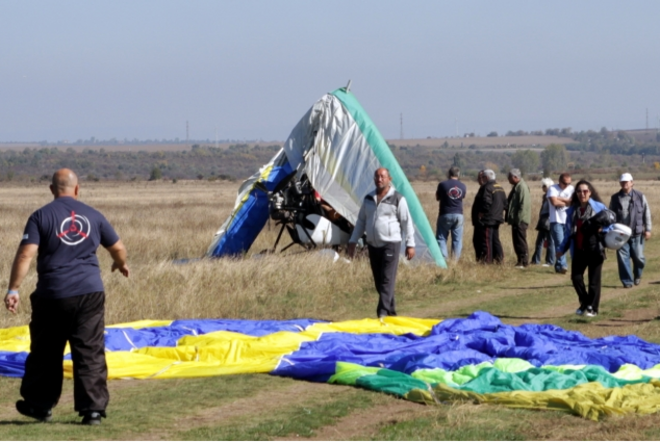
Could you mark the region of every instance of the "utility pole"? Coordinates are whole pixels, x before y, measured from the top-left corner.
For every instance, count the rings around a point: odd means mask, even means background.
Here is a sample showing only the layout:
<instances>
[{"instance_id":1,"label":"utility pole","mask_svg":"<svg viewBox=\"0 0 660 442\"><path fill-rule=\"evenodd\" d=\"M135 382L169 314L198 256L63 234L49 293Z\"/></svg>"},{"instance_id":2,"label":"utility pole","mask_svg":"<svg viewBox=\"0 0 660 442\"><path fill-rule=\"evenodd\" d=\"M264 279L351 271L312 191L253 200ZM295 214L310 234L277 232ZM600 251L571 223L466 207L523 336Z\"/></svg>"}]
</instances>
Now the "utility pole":
<instances>
[{"instance_id":1,"label":"utility pole","mask_svg":"<svg viewBox=\"0 0 660 442\"><path fill-rule=\"evenodd\" d=\"M404 138L403 121L403 117L401 112L400 117L400 139L403 140Z\"/></svg>"},{"instance_id":2,"label":"utility pole","mask_svg":"<svg viewBox=\"0 0 660 442\"><path fill-rule=\"evenodd\" d=\"M649 128L649 121L648 108L646 108L646 128L647 132Z\"/></svg>"},{"instance_id":3,"label":"utility pole","mask_svg":"<svg viewBox=\"0 0 660 442\"><path fill-rule=\"evenodd\" d=\"M186 124L186 143L190 142L189 141L189 123L187 119Z\"/></svg>"}]
</instances>

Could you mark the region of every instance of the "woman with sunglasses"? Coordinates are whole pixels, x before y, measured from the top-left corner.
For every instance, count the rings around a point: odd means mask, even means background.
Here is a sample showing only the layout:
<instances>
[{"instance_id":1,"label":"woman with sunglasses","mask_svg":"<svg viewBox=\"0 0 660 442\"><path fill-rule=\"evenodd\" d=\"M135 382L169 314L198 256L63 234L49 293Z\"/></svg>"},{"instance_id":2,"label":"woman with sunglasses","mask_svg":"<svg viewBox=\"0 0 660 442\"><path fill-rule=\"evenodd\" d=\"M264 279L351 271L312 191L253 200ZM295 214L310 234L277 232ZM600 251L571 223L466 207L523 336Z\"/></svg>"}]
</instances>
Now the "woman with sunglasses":
<instances>
[{"instance_id":1,"label":"woman with sunglasses","mask_svg":"<svg viewBox=\"0 0 660 442\"><path fill-rule=\"evenodd\" d=\"M608 208L603 204L599 195L590 182L581 179L575 187L575 192L572 197L570 206L567 212L563 242L557 248L557 257L563 256L570 247L572 257L571 270L571 279L578 296L580 305L575 314L593 317L598 314L601 290L601 278L602 268L605 257L605 250L601 243L599 233L604 229L599 217L593 218L599 213ZM583 274L588 268L588 289L586 288Z\"/></svg>"}]
</instances>

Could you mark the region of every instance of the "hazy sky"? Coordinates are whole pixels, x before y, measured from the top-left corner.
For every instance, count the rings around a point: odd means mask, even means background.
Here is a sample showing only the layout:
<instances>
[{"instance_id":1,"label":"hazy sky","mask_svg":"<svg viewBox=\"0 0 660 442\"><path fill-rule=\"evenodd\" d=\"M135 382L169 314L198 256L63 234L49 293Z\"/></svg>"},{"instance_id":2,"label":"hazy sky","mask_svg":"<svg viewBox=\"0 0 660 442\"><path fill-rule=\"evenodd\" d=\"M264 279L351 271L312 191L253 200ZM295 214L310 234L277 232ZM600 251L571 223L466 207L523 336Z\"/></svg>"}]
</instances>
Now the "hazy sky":
<instances>
[{"instance_id":1,"label":"hazy sky","mask_svg":"<svg viewBox=\"0 0 660 442\"><path fill-rule=\"evenodd\" d=\"M660 110L660 2L656 1L358 1L146 1L35 1L1 0L0 5L0 141L64 140L95 138L186 138L186 121L190 121L190 138L244 139L284 140L305 112L322 95L352 81L352 90L386 138L399 138L402 112L405 138L462 134L571 127L575 130L609 128L630 129L645 128L647 107L650 127L657 127Z\"/></svg>"}]
</instances>

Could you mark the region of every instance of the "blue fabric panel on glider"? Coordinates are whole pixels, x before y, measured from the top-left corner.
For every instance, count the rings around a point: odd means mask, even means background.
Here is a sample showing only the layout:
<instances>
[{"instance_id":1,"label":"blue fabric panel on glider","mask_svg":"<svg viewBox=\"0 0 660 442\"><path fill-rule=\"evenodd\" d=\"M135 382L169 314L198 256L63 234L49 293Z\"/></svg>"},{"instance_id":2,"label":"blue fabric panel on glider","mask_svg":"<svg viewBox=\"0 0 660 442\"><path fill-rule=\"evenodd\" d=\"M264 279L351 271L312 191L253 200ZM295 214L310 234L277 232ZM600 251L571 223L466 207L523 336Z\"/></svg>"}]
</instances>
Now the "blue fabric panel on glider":
<instances>
[{"instance_id":1,"label":"blue fabric panel on glider","mask_svg":"<svg viewBox=\"0 0 660 442\"><path fill-rule=\"evenodd\" d=\"M616 372L624 363L633 363L641 368L646 369L660 363L659 347L634 336L621 337L613 336L597 339L591 339L578 332L568 331L554 325L527 324L517 327L502 324L499 319L485 312L476 312L467 319L455 319L443 321L434 327L430 334L443 334L448 331L457 333L468 347L493 357L522 358L536 366L548 365L585 364L601 365L610 372Z\"/></svg>"},{"instance_id":2,"label":"blue fabric panel on glider","mask_svg":"<svg viewBox=\"0 0 660 442\"><path fill-rule=\"evenodd\" d=\"M311 325L322 321L307 319L299 319L282 321L272 320L256 320L205 319L201 320L176 320L168 327L155 327L138 329L126 328L106 328L105 346L108 351L129 351L133 349L148 347L174 347L180 339L186 336L196 336L218 331L228 331L258 337L282 331L299 332L304 330Z\"/></svg>"},{"instance_id":3,"label":"blue fabric panel on glider","mask_svg":"<svg viewBox=\"0 0 660 442\"><path fill-rule=\"evenodd\" d=\"M249 194L227 228L224 235L210 256L216 257L238 255L247 251L263 228L267 221L269 216L268 205L268 195L263 191L255 188L250 191ZM288 162L281 166L274 166L268 176L268 179L260 182L271 192L279 183L283 179L293 171Z\"/></svg>"},{"instance_id":4,"label":"blue fabric panel on glider","mask_svg":"<svg viewBox=\"0 0 660 442\"><path fill-rule=\"evenodd\" d=\"M318 340L303 343L300 349L285 357L273 374L311 380L325 380L335 372L331 362L348 362L370 367L380 367L404 372L409 374L419 369L439 368L454 371L465 365L492 362L497 358L522 358L537 367L544 365L599 365L612 374L624 364L629 363L646 370L660 363L659 345L648 343L634 336L590 339L580 333L568 331L552 325L525 325L516 327L503 324L498 318L483 312L478 312L465 319L446 320L435 326L429 336L370 334L356 335L344 333L325 333Z\"/></svg>"},{"instance_id":5,"label":"blue fabric panel on glider","mask_svg":"<svg viewBox=\"0 0 660 442\"><path fill-rule=\"evenodd\" d=\"M10 352L0 351L0 376L15 377L22 377L24 373L24 368L25 362L29 353L27 352Z\"/></svg>"}]
</instances>

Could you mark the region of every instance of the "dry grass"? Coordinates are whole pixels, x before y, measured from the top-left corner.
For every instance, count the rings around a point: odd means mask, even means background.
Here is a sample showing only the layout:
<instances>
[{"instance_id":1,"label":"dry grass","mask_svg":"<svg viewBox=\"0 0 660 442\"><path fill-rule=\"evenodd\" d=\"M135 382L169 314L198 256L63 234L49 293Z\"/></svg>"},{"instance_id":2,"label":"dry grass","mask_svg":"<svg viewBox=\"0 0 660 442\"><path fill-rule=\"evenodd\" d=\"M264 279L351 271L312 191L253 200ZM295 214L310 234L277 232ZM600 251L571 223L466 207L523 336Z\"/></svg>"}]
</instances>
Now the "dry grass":
<instances>
[{"instance_id":1,"label":"dry grass","mask_svg":"<svg viewBox=\"0 0 660 442\"><path fill-rule=\"evenodd\" d=\"M210 318L275 318L311 317L336 320L375 316L376 296L367 261L334 264L313 253L300 253L294 248L289 255L253 256L273 245L277 231L265 227L245 259L204 260L176 266L172 259L202 257L214 233L232 209L238 183L182 181L175 183L92 183L83 185L81 200L101 210L115 227L129 249L129 264L133 273L130 280L109 272L111 261L103 250L98 251L107 294L107 324L143 319ZM648 265L642 286L629 290L620 289L613 253L605 264L602 315L597 321L574 321L575 296L568 279L541 267L522 272L513 268L515 260L508 226L500 229L507 262L501 266L476 265L471 245L470 205L478 188L470 181L465 209L467 221L464 237L464 253L459 263L450 262L447 270L425 265L401 265L397 282L397 300L400 313L422 317L444 317L484 309L503 315L508 322L551 322L595 336L632 333L653 341L660 342L660 322L652 319L660 313L660 297L654 281L660 280L660 266L656 265L660 250L655 238L647 244ZM659 416L631 416L594 423L560 413L542 413L463 403L447 407L412 407L409 414L393 420L365 423L353 433L353 437L406 438L495 438L522 437L530 439L656 439ZM0 284L7 286L10 266L29 213L51 200L46 185L13 186L0 188L0 242ZM0 312L0 327L28 324L30 311L28 296L37 279L33 268L22 287L23 305L19 315ZM438 215L434 195L436 183L413 183L433 226ZM650 182L637 182L635 186L646 193L656 220L660 218L660 191ZM534 226L541 196L539 182L531 182ZM595 186L606 199L619 188L616 182L596 182ZM327 435L346 428L349 417L321 433ZM243 410L246 416L257 415L262 406L257 402ZM18 383L6 379L0 390L15 393ZM0 405L0 415L14 416L9 401ZM299 398L313 398L316 385L308 385ZM121 383L112 383L116 398L122 399ZM530 229L528 243L533 244L536 232ZM177 398L195 395L176 390ZM121 438L124 433L109 434L103 438ZM217 425L227 424L220 415ZM616 310L621 316L606 316ZM421 434L418 423L426 425ZM153 435L153 427L144 434Z\"/></svg>"},{"instance_id":2,"label":"dry grass","mask_svg":"<svg viewBox=\"0 0 660 442\"><path fill-rule=\"evenodd\" d=\"M113 224L128 248L132 276L129 280L108 272L111 262L107 253L100 249L99 254L107 294L107 323L114 323L148 318L161 319L214 317L267 318L315 317L335 320L371 316L375 307L374 293L368 264L362 259L349 264L340 261L333 265L326 259L311 253L298 253L301 249L292 248L290 254L254 257L259 251L272 247L277 233L275 227L265 227L245 259L204 260L184 265L172 264L173 259L202 257L210 242L213 234L232 209L238 183L187 181L175 184L161 182L85 184L81 192L81 200L101 210ZM459 263L450 263L448 271L425 265L400 266L398 300L412 304L435 294L443 285L462 286L488 282L498 284L517 276L509 266L484 266L475 264L470 241L472 230L469 220L470 205L477 190L475 183L468 183L464 253ZM25 222L32 211L51 200L46 185L7 186L0 189L0 213L3 221L0 236L3 246L0 252L0 284L7 284L11 264ZM15 316L4 313L0 316L0 327L24 324L30 319L27 297L36 282L36 273L32 270L22 286L23 304L21 312ZM437 204L434 199L435 183L415 183L416 190L433 226L437 213ZM508 265L515 260L508 227L502 226L501 236ZM660 194L644 183L637 183L646 193L654 208L660 207ZM617 188L617 184L600 182L596 185L603 195L611 195ZM539 183L531 183L534 202L540 199ZM536 232L530 230L529 241L532 245ZM536 203L532 212L539 212Z\"/></svg>"}]
</instances>

